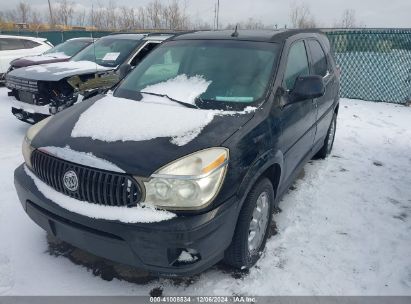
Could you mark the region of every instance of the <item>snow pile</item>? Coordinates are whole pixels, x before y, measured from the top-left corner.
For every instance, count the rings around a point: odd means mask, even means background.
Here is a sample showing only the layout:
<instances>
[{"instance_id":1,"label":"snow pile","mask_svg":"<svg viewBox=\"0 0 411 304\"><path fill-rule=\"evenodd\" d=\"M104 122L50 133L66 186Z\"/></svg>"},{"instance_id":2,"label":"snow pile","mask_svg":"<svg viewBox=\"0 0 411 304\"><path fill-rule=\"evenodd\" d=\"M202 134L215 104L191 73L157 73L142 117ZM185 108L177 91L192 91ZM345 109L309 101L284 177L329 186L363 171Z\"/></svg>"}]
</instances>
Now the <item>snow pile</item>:
<instances>
[{"instance_id":1,"label":"snow pile","mask_svg":"<svg viewBox=\"0 0 411 304\"><path fill-rule=\"evenodd\" d=\"M87 166L104 170L116 172L121 173L125 173L122 169L110 162L106 160L99 158L95 156L91 153L81 152L73 150L68 146L63 148L59 147L49 146L47 147L42 147L38 149L41 151L50 154L58 158L75 163Z\"/></svg>"},{"instance_id":2,"label":"snow pile","mask_svg":"<svg viewBox=\"0 0 411 304\"><path fill-rule=\"evenodd\" d=\"M191 263L197 261L198 259L194 252L190 252L190 249L189 251L183 250L180 254L177 260L179 262L187 263Z\"/></svg>"},{"instance_id":3,"label":"snow pile","mask_svg":"<svg viewBox=\"0 0 411 304\"><path fill-rule=\"evenodd\" d=\"M41 65L31 66L25 69L28 71L34 71L38 73L44 73L49 72L55 75L61 75L70 74L78 72L81 72L85 70L91 70L95 69L97 71L103 71L111 69L97 64L91 61L68 61L66 62L62 62L45 64Z\"/></svg>"},{"instance_id":4,"label":"snow pile","mask_svg":"<svg viewBox=\"0 0 411 304\"><path fill-rule=\"evenodd\" d=\"M109 95L95 102L89 109L82 113L71 134L72 137L89 137L107 142L120 141L142 141L160 137L171 137L173 143L181 146L187 143L197 136L207 124L211 122L217 111L193 109L180 106L169 105L130 100L116 97Z\"/></svg>"},{"instance_id":5,"label":"snow pile","mask_svg":"<svg viewBox=\"0 0 411 304\"><path fill-rule=\"evenodd\" d=\"M88 217L98 219L118 221L126 223L149 223L165 221L173 218L177 215L168 211L155 209L152 205L146 204L143 206L139 205L133 208L113 206L103 206L78 200L63 194L50 187L39 179L25 166L24 168L27 175L31 177L39 191L47 198L66 210Z\"/></svg>"},{"instance_id":6,"label":"snow pile","mask_svg":"<svg viewBox=\"0 0 411 304\"><path fill-rule=\"evenodd\" d=\"M203 77L198 75L190 77L188 77L184 74L175 77L167 81L148 86L143 89L142 92L146 92L160 94L164 94L174 99L185 102L193 104L195 103L196 98L206 91L208 87L211 83L211 81L206 81Z\"/></svg>"}]
</instances>

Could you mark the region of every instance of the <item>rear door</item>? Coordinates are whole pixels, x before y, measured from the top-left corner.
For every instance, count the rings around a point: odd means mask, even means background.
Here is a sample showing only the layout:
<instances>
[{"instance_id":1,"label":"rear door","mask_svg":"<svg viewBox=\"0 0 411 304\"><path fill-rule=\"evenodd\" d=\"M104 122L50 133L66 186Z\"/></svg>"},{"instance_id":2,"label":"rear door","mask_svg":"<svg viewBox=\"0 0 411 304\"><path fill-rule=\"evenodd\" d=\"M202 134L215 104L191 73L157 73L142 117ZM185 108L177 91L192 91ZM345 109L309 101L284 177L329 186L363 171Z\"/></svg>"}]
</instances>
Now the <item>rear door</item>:
<instances>
[{"instance_id":1,"label":"rear door","mask_svg":"<svg viewBox=\"0 0 411 304\"><path fill-rule=\"evenodd\" d=\"M311 39L307 40L311 63L311 69L310 73L313 75L317 75L323 77L326 90L324 95L314 101L317 107L317 132L315 138L315 142L317 143L324 140L331 122L333 111L333 104L336 93L334 89L336 81L336 76L332 66L327 57L324 46L316 39Z\"/></svg>"},{"instance_id":2,"label":"rear door","mask_svg":"<svg viewBox=\"0 0 411 304\"><path fill-rule=\"evenodd\" d=\"M286 61L286 65L282 84L284 93L281 97L281 103L285 105L282 110L281 116L282 134L282 145L284 153L285 163L285 178L288 179L295 169L311 151L315 136L315 131L316 109L312 99L305 100L294 103L289 103L290 98L296 79L301 76L307 76L310 72L309 62L306 44L304 40L298 40L290 46Z\"/></svg>"}]
</instances>

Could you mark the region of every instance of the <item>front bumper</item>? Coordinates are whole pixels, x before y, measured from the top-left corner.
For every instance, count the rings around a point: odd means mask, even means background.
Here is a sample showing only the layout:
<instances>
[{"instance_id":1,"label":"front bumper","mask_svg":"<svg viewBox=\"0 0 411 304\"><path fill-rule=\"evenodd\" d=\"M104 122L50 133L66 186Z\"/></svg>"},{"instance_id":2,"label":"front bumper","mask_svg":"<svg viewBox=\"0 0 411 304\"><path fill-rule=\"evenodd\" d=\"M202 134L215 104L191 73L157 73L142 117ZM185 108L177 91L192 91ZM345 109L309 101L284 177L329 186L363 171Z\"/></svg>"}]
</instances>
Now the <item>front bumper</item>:
<instances>
[{"instance_id":1,"label":"front bumper","mask_svg":"<svg viewBox=\"0 0 411 304\"><path fill-rule=\"evenodd\" d=\"M215 209L207 213L194 215L179 216L168 221L146 224L141 223L131 224L114 221L94 219L67 211L45 197L36 187L32 179L25 173L22 165L15 170L15 186L20 200L24 209L31 219L49 233L62 240L91 253L117 262L134 266L159 276L183 276L197 274L212 266L223 258L224 252L231 242L235 227L238 214L238 201L233 197ZM180 263L176 261L181 251L188 249L197 252L197 259L190 263Z\"/></svg>"},{"instance_id":2,"label":"front bumper","mask_svg":"<svg viewBox=\"0 0 411 304\"><path fill-rule=\"evenodd\" d=\"M26 112L31 114L35 114L50 115L49 106L50 105L42 105L44 106L39 105L31 104L23 102L16 100L12 100L12 107L18 109L20 109Z\"/></svg>"}]
</instances>

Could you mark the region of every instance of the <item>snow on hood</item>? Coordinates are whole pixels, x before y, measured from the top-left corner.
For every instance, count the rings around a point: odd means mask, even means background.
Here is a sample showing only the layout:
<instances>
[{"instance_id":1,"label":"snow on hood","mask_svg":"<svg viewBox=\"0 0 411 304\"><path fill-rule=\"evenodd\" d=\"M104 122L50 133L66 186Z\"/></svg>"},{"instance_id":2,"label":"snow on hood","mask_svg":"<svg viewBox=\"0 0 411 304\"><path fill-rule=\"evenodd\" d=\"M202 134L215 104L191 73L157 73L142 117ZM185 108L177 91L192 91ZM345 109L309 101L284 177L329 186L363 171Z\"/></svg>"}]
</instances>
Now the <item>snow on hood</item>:
<instances>
[{"instance_id":1,"label":"snow on hood","mask_svg":"<svg viewBox=\"0 0 411 304\"><path fill-rule=\"evenodd\" d=\"M82 114L72 130L71 137L87 137L108 142L121 141L143 141L161 137L170 137L173 144L180 146L187 144L199 135L205 126L211 122L215 115L229 115L253 112L256 108L248 107L242 112L236 112L187 108L164 97L150 95L145 93L165 94L171 98L193 104L196 98L206 91L211 82L206 80L201 76L188 77L183 74L167 81L149 86L142 90L143 99L138 101L115 97L110 93L96 102Z\"/></svg>"},{"instance_id":2,"label":"snow on hood","mask_svg":"<svg viewBox=\"0 0 411 304\"><path fill-rule=\"evenodd\" d=\"M54 75L61 75L61 76L74 74L78 72L81 72L89 70L92 71L92 70L101 71L110 70L110 68L99 65L91 61L68 61L64 62L52 63L34 66L28 67L26 69L27 72L33 71L39 73L50 73Z\"/></svg>"},{"instance_id":3,"label":"snow on hood","mask_svg":"<svg viewBox=\"0 0 411 304\"><path fill-rule=\"evenodd\" d=\"M91 153L81 152L73 150L68 146L64 147L65 148L50 146L45 147L40 147L39 150L65 160L68 161L87 166L104 170L116 172L120 173L124 173L124 170L120 169L119 167L108 161L95 156Z\"/></svg>"},{"instance_id":4,"label":"snow on hood","mask_svg":"<svg viewBox=\"0 0 411 304\"><path fill-rule=\"evenodd\" d=\"M29 56L20 58L20 59L27 60L33 62L39 62L51 60L56 59L61 59L59 58L66 59L71 57L69 56L68 56L62 52L58 53L50 53L42 55L34 56Z\"/></svg>"},{"instance_id":5,"label":"snow on hood","mask_svg":"<svg viewBox=\"0 0 411 304\"><path fill-rule=\"evenodd\" d=\"M36 175L29 170L25 165L24 169L27 175L32 178L38 190L48 199L52 201L61 207L69 211L85 216L96 219L111 220L127 223L148 223L159 222L169 220L177 216L173 213L168 211L156 209L153 205L149 204L140 205L131 208L127 207L111 206L98 205L84 201L81 201L61 193L52 188L36 177Z\"/></svg>"},{"instance_id":6,"label":"snow on hood","mask_svg":"<svg viewBox=\"0 0 411 304\"><path fill-rule=\"evenodd\" d=\"M207 124L211 122L213 117L221 111L193 109L184 107L178 105L162 104L131 100L108 95L97 101L81 115L74 127L71 134L72 137L89 137L107 142L122 141L141 141L148 140L160 137L172 137L172 143L180 146L186 144L197 136ZM152 97L148 96L142 100L151 98Z\"/></svg>"},{"instance_id":7,"label":"snow on hood","mask_svg":"<svg viewBox=\"0 0 411 304\"><path fill-rule=\"evenodd\" d=\"M196 98L206 91L208 87L211 83L211 81L206 81L203 77L199 75L188 77L184 74L181 74L167 81L148 86L143 89L142 92L147 92L159 94L165 94L171 98L189 103L194 104Z\"/></svg>"}]
</instances>

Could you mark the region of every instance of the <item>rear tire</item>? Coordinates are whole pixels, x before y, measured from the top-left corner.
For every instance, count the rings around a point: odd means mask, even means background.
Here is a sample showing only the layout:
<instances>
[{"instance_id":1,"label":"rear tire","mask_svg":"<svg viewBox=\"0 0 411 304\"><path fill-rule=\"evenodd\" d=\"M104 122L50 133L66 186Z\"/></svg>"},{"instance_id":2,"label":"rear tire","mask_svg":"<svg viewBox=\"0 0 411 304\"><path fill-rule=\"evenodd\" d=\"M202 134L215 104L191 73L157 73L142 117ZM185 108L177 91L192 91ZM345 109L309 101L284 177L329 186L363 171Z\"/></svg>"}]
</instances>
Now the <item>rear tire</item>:
<instances>
[{"instance_id":1,"label":"rear tire","mask_svg":"<svg viewBox=\"0 0 411 304\"><path fill-rule=\"evenodd\" d=\"M262 178L253 186L246 199L240 212L232 241L225 253L224 262L229 265L241 269L247 269L252 267L258 260L265 246L272 217L274 204L274 192L272 184L268 178Z\"/></svg>"},{"instance_id":2,"label":"rear tire","mask_svg":"<svg viewBox=\"0 0 411 304\"><path fill-rule=\"evenodd\" d=\"M324 159L331 153L333 146L335 138L335 134L337 125L336 124L337 118L337 114L335 113L334 112L333 117L330 126L328 130L327 135L324 141L324 145L322 147L317 153L314 158L319 158Z\"/></svg>"}]
</instances>

